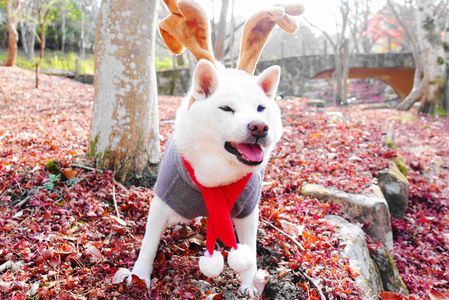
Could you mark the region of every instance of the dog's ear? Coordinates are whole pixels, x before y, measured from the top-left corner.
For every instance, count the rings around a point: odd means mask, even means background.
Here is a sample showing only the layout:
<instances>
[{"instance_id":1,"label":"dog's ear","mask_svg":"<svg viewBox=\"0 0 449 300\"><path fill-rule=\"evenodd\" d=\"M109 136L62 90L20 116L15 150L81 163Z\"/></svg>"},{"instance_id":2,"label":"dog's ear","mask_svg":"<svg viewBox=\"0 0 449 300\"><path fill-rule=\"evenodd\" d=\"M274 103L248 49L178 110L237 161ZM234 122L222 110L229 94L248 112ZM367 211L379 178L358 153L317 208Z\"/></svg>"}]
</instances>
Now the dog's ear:
<instances>
[{"instance_id":1,"label":"dog's ear","mask_svg":"<svg viewBox=\"0 0 449 300\"><path fill-rule=\"evenodd\" d=\"M193 91L192 95L195 100L202 100L207 98L214 93L217 87L218 83L218 79L217 72L215 67L212 63L207 60L202 59L198 63L196 67L194 72L193 87Z\"/></svg>"},{"instance_id":2,"label":"dog's ear","mask_svg":"<svg viewBox=\"0 0 449 300\"><path fill-rule=\"evenodd\" d=\"M277 91L280 78L280 73L281 69L278 65L274 65L264 70L258 77L258 83L266 95L267 97L272 98L275 96Z\"/></svg>"}]
</instances>

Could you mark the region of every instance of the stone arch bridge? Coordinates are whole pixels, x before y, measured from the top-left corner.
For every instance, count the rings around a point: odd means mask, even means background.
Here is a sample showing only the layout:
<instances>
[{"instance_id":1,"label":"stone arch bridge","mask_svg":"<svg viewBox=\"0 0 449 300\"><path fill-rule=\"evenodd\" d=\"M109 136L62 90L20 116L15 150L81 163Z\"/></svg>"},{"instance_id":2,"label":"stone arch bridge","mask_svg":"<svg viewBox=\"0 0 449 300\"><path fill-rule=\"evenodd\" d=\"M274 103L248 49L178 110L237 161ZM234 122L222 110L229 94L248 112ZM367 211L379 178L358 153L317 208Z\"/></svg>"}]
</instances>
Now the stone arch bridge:
<instances>
[{"instance_id":1,"label":"stone arch bridge","mask_svg":"<svg viewBox=\"0 0 449 300\"><path fill-rule=\"evenodd\" d=\"M413 85L414 69L414 61L411 53L388 53L386 54L362 54L350 55L349 60L349 78L371 78L380 80L391 86L400 98L405 98L409 93ZM275 64L282 66L282 75L279 91L287 94L296 96L301 95L305 84L308 80L315 79L327 79L331 78L335 67L334 55L327 55L323 56L314 55L310 56L292 57L276 60L258 62L257 73L269 66Z\"/></svg>"},{"instance_id":2,"label":"stone arch bridge","mask_svg":"<svg viewBox=\"0 0 449 300\"><path fill-rule=\"evenodd\" d=\"M390 53L386 54L362 54L350 55L349 60L349 78L372 78L380 80L388 84L395 90L399 97L404 98L410 91L413 85L414 67L414 61L411 53ZM256 75L269 66L276 64L282 67L281 81L279 91L288 95L301 96L306 82L312 79L326 79L331 78L335 66L334 55L309 55L311 56L290 57L281 59L264 61L259 62L257 68ZM191 82L188 70L182 69L177 70L158 71L158 85L160 94L181 95L187 92Z\"/></svg>"}]
</instances>

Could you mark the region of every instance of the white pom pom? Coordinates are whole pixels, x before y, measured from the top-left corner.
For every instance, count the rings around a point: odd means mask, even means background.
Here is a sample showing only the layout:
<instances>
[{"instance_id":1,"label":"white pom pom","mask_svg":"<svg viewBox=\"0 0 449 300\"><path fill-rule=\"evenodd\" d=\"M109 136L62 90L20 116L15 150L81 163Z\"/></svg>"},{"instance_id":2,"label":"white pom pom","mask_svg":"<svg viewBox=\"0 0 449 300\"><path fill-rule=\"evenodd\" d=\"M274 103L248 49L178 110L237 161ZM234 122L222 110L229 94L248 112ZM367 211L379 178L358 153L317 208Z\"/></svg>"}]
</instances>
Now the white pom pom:
<instances>
[{"instance_id":1,"label":"white pom pom","mask_svg":"<svg viewBox=\"0 0 449 300\"><path fill-rule=\"evenodd\" d=\"M251 266L256 264L256 255L252 249L248 245L244 244L238 244L236 249L231 249L228 255L228 263L231 268L235 271L240 273L248 270Z\"/></svg>"},{"instance_id":2,"label":"white pom pom","mask_svg":"<svg viewBox=\"0 0 449 300\"><path fill-rule=\"evenodd\" d=\"M214 251L212 255L211 256L207 250L206 252L203 256L199 258L199 266L200 270L205 276L210 277L217 277L223 271L224 265L224 260L222 255L220 251Z\"/></svg>"}]
</instances>

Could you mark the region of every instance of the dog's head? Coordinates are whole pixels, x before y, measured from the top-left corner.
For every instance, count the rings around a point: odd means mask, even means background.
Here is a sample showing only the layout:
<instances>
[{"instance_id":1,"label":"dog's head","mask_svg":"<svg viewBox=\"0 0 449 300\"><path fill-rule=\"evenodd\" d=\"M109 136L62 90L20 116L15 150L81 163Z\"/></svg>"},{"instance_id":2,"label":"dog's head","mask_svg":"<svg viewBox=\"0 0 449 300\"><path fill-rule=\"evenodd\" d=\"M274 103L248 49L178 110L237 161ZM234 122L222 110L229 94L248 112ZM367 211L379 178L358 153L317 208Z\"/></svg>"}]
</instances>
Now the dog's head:
<instances>
[{"instance_id":1,"label":"dog's head","mask_svg":"<svg viewBox=\"0 0 449 300\"><path fill-rule=\"evenodd\" d=\"M227 69L217 62L211 48L208 20L204 12L195 0L164 0L171 14L159 22L161 37L172 52L176 54L182 53L185 46L199 61L195 70L191 89L177 113L175 135L175 141L181 152L192 164L197 174L198 169L210 171L201 175L196 174L198 180L211 186L232 181L266 163L272 149L281 136L282 128L279 108L274 100L279 82L280 70L278 66L270 67L257 76L253 76L254 71L262 50L270 34L276 25L289 32L295 32L297 25L290 15L300 15L304 9L300 4L277 6L258 12L246 21L243 30L237 69ZM229 170L233 175L222 180L209 181L209 177L215 177L224 175Z\"/></svg>"},{"instance_id":2,"label":"dog's head","mask_svg":"<svg viewBox=\"0 0 449 300\"><path fill-rule=\"evenodd\" d=\"M241 70L217 68L211 63L205 60L201 60L195 69L193 82L190 94L186 99L186 105L179 110L178 117L177 130L191 136L189 139L204 146L201 152L207 151L216 153L222 157L226 158L229 162L250 167L258 166L266 162L273 147L281 136L282 128L279 108L274 99L279 82L280 70L279 66L273 66L267 69L258 76L253 76Z\"/></svg>"}]
</instances>

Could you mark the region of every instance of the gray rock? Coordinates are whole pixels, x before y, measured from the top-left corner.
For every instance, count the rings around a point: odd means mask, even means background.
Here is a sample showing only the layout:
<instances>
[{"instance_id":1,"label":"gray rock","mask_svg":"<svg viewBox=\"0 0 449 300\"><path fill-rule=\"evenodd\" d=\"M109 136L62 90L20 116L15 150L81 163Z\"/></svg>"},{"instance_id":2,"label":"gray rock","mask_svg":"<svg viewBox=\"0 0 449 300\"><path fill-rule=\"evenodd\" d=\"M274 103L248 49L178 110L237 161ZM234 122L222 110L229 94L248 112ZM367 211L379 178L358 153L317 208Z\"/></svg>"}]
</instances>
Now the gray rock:
<instances>
[{"instance_id":1,"label":"gray rock","mask_svg":"<svg viewBox=\"0 0 449 300\"><path fill-rule=\"evenodd\" d=\"M343 212L364 225L363 230L376 241L380 241L389 251L393 251L393 240L391 228L390 215L387 202L384 198L379 195L378 191L376 192L374 187L373 192L368 195L352 194L333 189L329 189L319 185L311 184L304 184L301 190L302 195L316 198L320 201L333 203L341 206Z\"/></svg>"},{"instance_id":2,"label":"gray rock","mask_svg":"<svg viewBox=\"0 0 449 300\"><path fill-rule=\"evenodd\" d=\"M392 162L389 168L385 170L380 171L377 177L380 187L385 198L388 203L389 209L391 214L395 217L404 217L407 209L408 203L409 187L409 183L406 177L401 173L396 164Z\"/></svg>"},{"instance_id":3,"label":"gray rock","mask_svg":"<svg viewBox=\"0 0 449 300\"><path fill-rule=\"evenodd\" d=\"M342 240L342 244L345 246L340 255L348 258L350 267L360 275L355 279L355 283L360 289L362 293L362 299L378 299L378 295L383 289L382 282L377 268L370 255L365 238L365 234L359 226L350 223L343 218L338 216L330 215L325 217L330 223L337 226L338 228L336 232L338 238Z\"/></svg>"},{"instance_id":4,"label":"gray rock","mask_svg":"<svg viewBox=\"0 0 449 300\"><path fill-rule=\"evenodd\" d=\"M392 255L388 251L381 247L371 252L371 256L376 265L379 271L383 286L386 291L389 291L403 294L404 295L408 295L408 289L404 282L403 282Z\"/></svg>"},{"instance_id":5,"label":"gray rock","mask_svg":"<svg viewBox=\"0 0 449 300\"><path fill-rule=\"evenodd\" d=\"M362 195L364 195L368 197L375 197L379 198L384 199L383 193L378 185L372 184L374 185L372 185L362 192Z\"/></svg>"}]
</instances>

